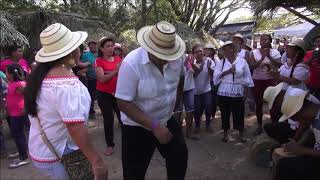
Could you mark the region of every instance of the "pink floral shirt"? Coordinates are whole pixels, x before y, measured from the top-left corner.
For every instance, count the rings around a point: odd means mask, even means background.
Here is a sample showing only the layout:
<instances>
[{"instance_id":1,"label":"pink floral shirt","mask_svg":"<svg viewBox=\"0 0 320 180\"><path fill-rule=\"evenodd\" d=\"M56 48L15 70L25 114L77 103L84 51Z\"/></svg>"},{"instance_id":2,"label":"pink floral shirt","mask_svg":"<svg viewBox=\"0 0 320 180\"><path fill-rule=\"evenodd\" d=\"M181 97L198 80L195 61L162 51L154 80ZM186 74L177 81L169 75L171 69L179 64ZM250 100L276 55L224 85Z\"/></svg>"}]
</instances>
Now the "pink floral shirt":
<instances>
[{"instance_id":1,"label":"pink floral shirt","mask_svg":"<svg viewBox=\"0 0 320 180\"><path fill-rule=\"evenodd\" d=\"M9 59L5 59L1 61L0 64L0 71L4 72L6 71L6 67L11 64L15 63L15 62ZM28 74L32 71L31 70L26 60L24 59L20 59L18 62L18 63L27 74Z\"/></svg>"}]
</instances>

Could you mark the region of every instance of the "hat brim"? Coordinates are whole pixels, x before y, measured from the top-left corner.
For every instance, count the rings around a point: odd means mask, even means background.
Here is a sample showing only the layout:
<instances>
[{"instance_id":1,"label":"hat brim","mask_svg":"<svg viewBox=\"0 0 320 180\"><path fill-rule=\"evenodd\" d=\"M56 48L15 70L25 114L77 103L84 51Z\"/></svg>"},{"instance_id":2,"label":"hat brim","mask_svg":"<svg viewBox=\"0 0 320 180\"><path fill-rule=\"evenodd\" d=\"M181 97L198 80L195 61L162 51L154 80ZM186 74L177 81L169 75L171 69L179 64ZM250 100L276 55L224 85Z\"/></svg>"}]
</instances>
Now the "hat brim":
<instances>
[{"instance_id":1,"label":"hat brim","mask_svg":"<svg viewBox=\"0 0 320 180\"><path fill-rule=\"evenodd\" d=\"M77 32L71 32L72 34L72 38L63 48L56 51L47 53L47 52L44 51L44 48L41 48L38 52L35 57L35 60L40 63L42 63L51 62L59 59L71 53L77 48L86 40L88 36L87 32L79 31L75 31Z\"/></svg>"},{"instance_id":2,"label":"hat brim","mask_svg":"<svg viewBox=\"0 0 320 180\"><path fill-rule=\"evenodd\" d=\"M244 42L244 38L241 36L236 35L232 37L234 38L238 38L242 40L242 42Z\"/></svg>"},{"instance_id":3,"label":"hat brim","mask_svg":"<svg viewBox=\"0 0 320 180\"><path fill-rule=\"evenodd\" d=\"M229 45L231 45L235 47L235 45L231 42L229 42L224 44L218 49L223 49L225 47Z\"/></svg>"},{"instance_id":4,"label":"hat brim","mask_svg":"<svg viewBox=\"0 0 320 180\"><path fill-rule=\"evenodd\" d=\"M269 102L268 101L268 106L269 110L271 110L273 106L275 100L278 95L281 91L283 86L283 83L279 83L277 86L273 87L269 87L264 91L263 98L266 102L268 98L268 95L272 95ZM273 90L275 91L272 91Z\"/></svg>"},{"instance_id":5,"label":"hat brim","mask_svg":"<svg viewBox=\"0 0 320 180\"><path fill-rule=\"evenodd\" d=\"M137 38L138 42L142 48L144 48L146 51L163 60L170 61L176 60L180 58L185 52L186 48L185 42L183 41L179 35L176 35L175 46L172 48L168 48L160 47L154 43L152 41L148 35L152 28L152 26L147 26L140 29L137 34Z\"/></svg>"},{"instance_id":6,"label":"hat brim","mask_svg":"<svg viewBox=\"0 0 320 180\"><path fill-rule=\"evenodd\" d=\"M286 96L285 94L283 105L282 103L281 111L283 114L281 118L280 116L279 122L282 122L290 118L300 111L304 103L304 100L307 94L307 92L306 92L301 95L297 96Z\"/></svg>"},{"instance_id":7,"label":"hat brim","mask_svg":"<svg viewBox=\"0 0 320 180\"><path fill-rule=\"evenodd\" d=\"M304 47L293 43L288 43L287 46L294 47L298 47L304 51L305 51Z\"/></svg>"}]
</instances>

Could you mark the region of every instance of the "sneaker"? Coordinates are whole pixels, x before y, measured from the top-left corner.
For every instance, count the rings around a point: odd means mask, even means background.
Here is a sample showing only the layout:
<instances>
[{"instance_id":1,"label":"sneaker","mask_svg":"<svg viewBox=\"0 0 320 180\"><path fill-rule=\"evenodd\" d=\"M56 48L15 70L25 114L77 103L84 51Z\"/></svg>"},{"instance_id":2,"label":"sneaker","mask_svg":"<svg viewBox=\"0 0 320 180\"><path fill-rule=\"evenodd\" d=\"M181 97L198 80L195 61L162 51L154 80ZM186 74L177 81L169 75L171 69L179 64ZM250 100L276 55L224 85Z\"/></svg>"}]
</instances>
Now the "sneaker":
<instances>
[{"instance_id":1,"label":"sneaker","mask_svg":"<svg viewBox=\"0 0 320 180\"><path fill-rule=\"evenodd\" d=\"M18 167L26 165L30 163L30 161L26 159L27 160L22 160L18 159L9 164L9 169L11 169L18 168Z\"/></svg>"},{"instance_id":2,"label":"sneaker","mask_svg":"<svg viewBox=\"0 0 320 180\"><path fill-rule=\"evenodd\" d=\"M18 152L13 154L8 155L9 160L10 159L14 159L19 157L19 153Z\"/></svg>"},{"instance_id":3,"label":"sneaker","mask_svg":"<svg viewBox=\"0 0 320 180\"><path fill-rule=\"evenodd\" d=\"M107 147L105 154L107 156L111 156L113 153L113 147Z\"/></svg>"}]
</instances>

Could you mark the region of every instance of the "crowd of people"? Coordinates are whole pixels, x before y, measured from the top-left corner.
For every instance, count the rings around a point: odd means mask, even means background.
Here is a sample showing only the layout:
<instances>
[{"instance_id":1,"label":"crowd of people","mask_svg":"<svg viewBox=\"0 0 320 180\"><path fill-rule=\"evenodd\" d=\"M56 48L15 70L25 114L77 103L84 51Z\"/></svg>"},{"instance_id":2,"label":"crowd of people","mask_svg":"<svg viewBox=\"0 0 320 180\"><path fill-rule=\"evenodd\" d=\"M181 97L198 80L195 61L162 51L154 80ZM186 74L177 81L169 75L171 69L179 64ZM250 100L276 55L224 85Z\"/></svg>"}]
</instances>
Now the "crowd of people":
<instances>
[{"instance_id":1,"label":"crowd of people","mask_svg":"<svg viewBox=\"0 0 320 180\"><path fill-rule=\"evenodd\" d=\"M316 169L311 172L313 162L319 164L320 122L319 117L320 83L320 36L314 37L314 50L306 52L304 40L295 39L286 44L283 53L273 48L271 35L263 34L260 39L260 46L255 48L247 45L246 40L242 35L236 34L218 48L211 44L195 43L189 48L176 32L172 24L162 21L153 26L147 26L138 31L137 38L140 47L125 55L121 45L110 37L102 37L99 41L87 40L87 48L84 44L89 34L79 31L73 32L63 25L58 23L50 25L40 35L42 48L34 54L34 61L29 63L23 57L22 47L15 45L8 49L8 58L0 61L1 123L6 119L18 151L14 154L6 155L5 142L1 129L1 157L7 157L14 160L9 164L9 168L16 168L31 163L43 174L53 179L66 179L75 177L103 179L107 177L107 167L103 159L93 146L90 140L87 127L88 120L97 119L94 105L96 100L103 118L106 147L103 155L110 156L114 153L114 113L119 121L122 137L121 143L123 172L123 179L143 179L156 147L166 160L167 178L176 180L185 178L188 158L188 152L184 137L194 140L200 140L198 133L202 131L201 125L203 114L205 118L205 131L212 134L218 106L221 113L221 128L223 132L222 142L228 143L230 126L239 132L239 140L242 144L247 142L245 134L245 115L247 102L250 111L255 111L257 122L256 136L263 132L280 143L289 151L309 158L283 159L277 166L276 179L299 179L306 177L313 179ZM305 131L310 127L315 131L315 150L297 144ZM263 102L269 103L271 121L263 125ZM70 168L68 162L84 158L77 168ZM292 97L300 97L299 101L291 103ZM186 125L185 136L182 130L184 118ZM29 138L25 137L24 130L29 129ZM84 170L89 164L90 170ZM231 113L233 121L230 123ZM307 165L302 167L301 162Z\"/></svg>"}]
</instances>

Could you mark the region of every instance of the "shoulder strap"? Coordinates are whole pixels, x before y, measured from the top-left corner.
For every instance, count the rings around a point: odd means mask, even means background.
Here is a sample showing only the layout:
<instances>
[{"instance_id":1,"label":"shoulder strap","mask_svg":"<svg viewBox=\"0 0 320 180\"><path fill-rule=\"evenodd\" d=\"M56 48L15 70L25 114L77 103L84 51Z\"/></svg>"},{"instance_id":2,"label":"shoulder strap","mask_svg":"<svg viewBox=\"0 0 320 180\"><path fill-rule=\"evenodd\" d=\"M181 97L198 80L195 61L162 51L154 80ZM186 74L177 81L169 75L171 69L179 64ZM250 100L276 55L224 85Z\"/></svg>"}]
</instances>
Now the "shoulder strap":
<instances>
[{"instance_id":1,"label":"shoulder strap","mask_svg":"<svg viewBox=\"0 0 320 180\"><path fill-rule=\"evenodd\" d=\"M44 130L43 129L42 124L41 126L40 120L38 116L35 117L35 118L38 124L38 128L40 132L41 137L44 142L47 146L51 152L52 153L54 154L59 161L61 161L61 159L58 155L53 146L48 139L46 134Z\"/></svg>"},{"instance_id":2,"label":"shoulder strap","mask_svg":"<svg viewBox=\"0 0 320 180\"><path fill-rule=\"evenodd\" d=\"M222 72L224 67L225 61L225 57L223 60L222 69L221 67L221 72Z\"/></svg>"}]
</instances>

